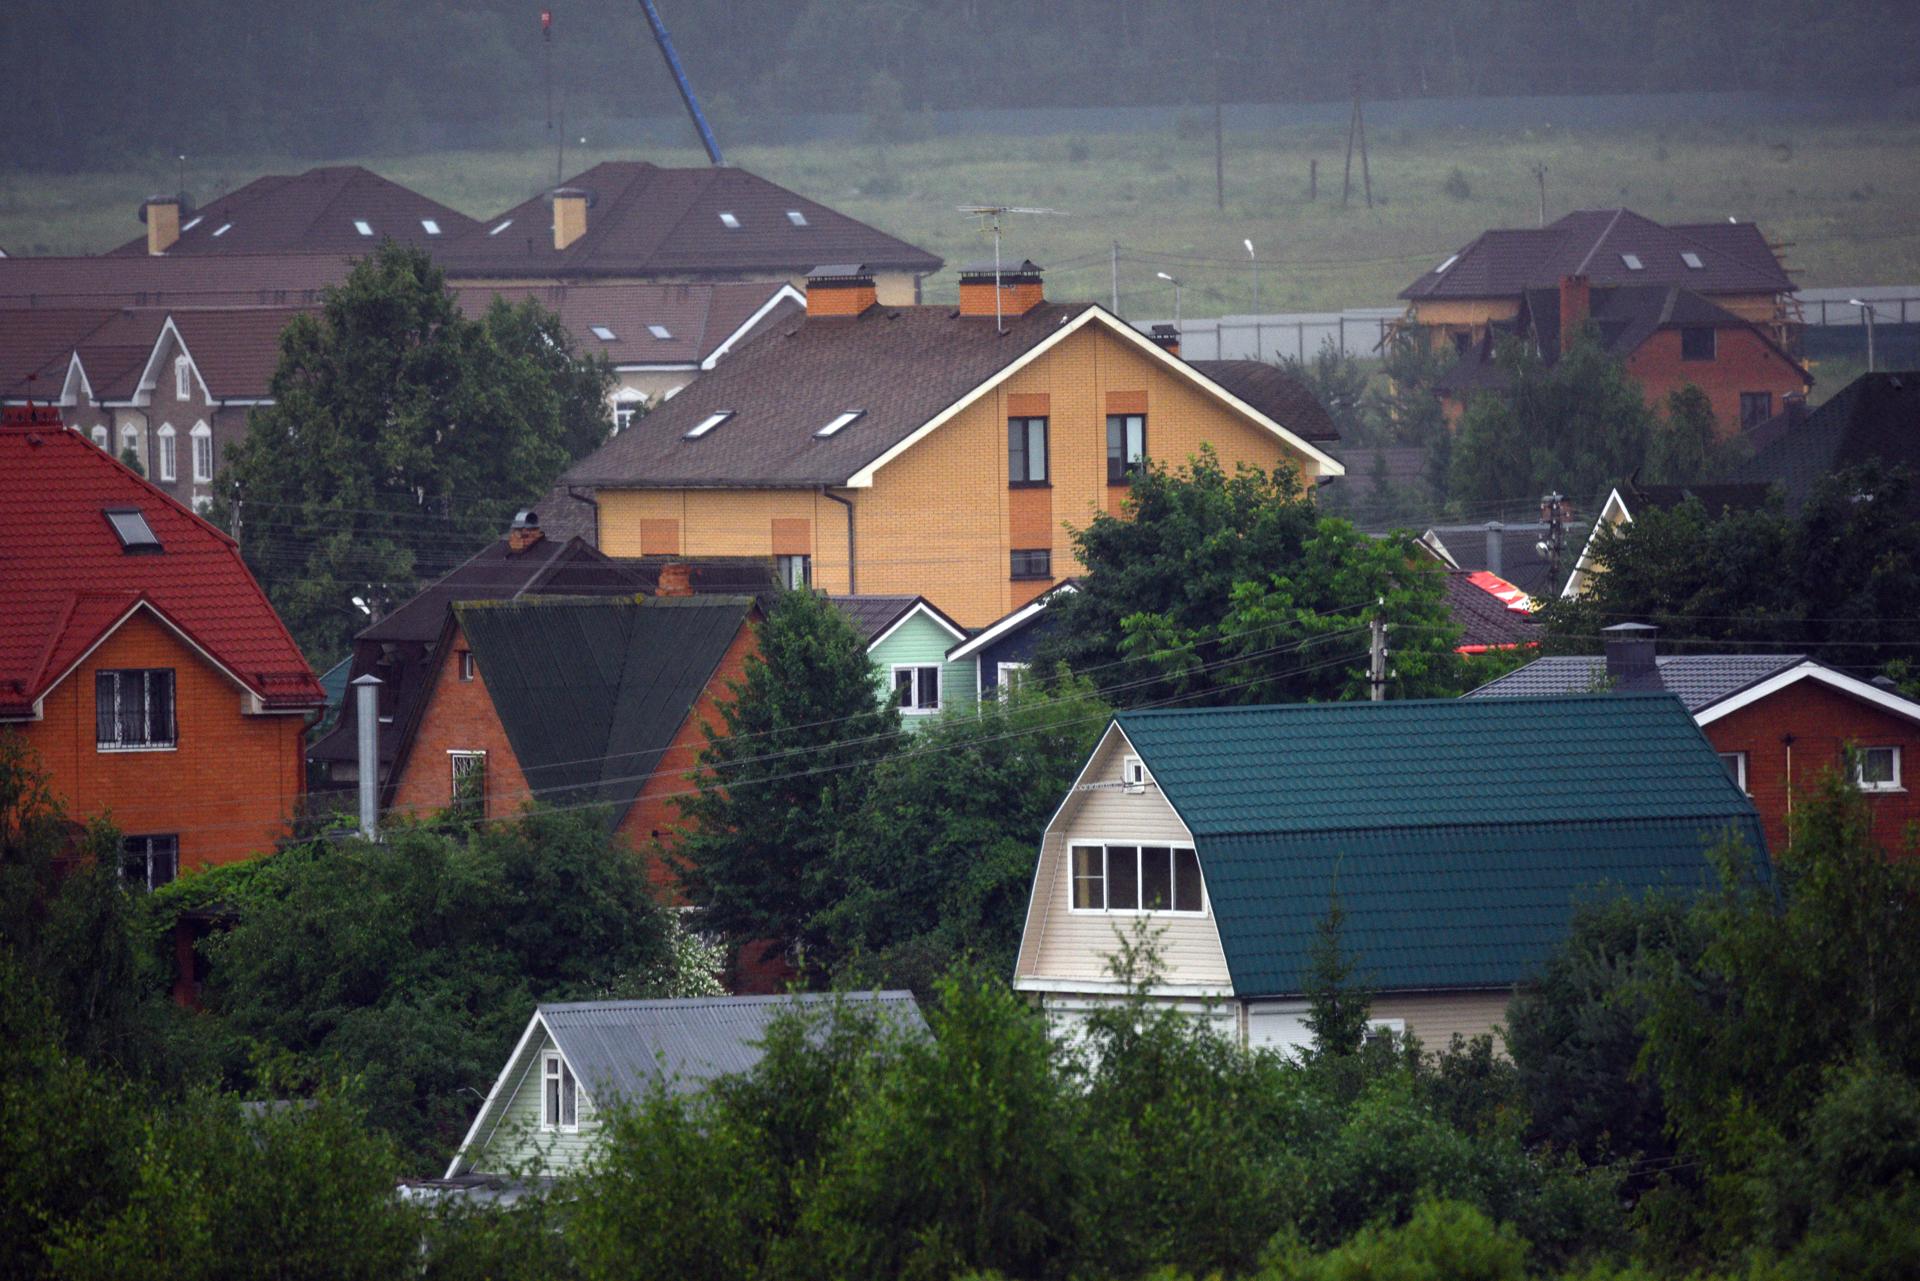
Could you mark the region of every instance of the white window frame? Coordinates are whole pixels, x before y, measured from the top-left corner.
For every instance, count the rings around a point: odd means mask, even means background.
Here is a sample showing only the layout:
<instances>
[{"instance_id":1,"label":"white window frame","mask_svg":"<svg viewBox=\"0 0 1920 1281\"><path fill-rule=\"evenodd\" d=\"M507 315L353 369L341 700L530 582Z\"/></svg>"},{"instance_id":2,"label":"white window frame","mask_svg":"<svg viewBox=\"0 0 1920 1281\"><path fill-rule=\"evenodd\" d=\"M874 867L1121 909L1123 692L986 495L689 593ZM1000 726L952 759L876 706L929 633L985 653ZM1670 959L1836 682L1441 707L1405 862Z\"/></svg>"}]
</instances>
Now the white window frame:
<instances>
[{"instance_id":1,"label":"white window frame","mask_svg":"<svg viewBox=\"0 0 1920 1281\"><path fill-rule=\"evenodd\" d=\"M96 424L90 433L93 443L103 451L110 449L111 441L111 431L103 424Z\"/></svg>"},{"instance_id":2,"label":"white window frame","mask_svg":"<svg viewBox=\"0 0 1920 1281\"><path fill-rule=\"evenodd\" d=\"M95 704L96 752L100 754L118 754L177 751L180 736L177 670L170 668L103 668L95 671ZM137 678L142 738L124 739L120 737L121 711L124 700L132 693L133 677ZM112 677L113 700L112 721L115 737L103 740L98 734L100 679L103 675ZM168 725L153 725L153 687L160 676L165 678Z\"/></svg>"},{"instance_id":3,"label":"white window frame","mask_svg":"<svg viewBox=\"0 0 1920 1281\"><path fill-rule=\"evenodd\" d=\"M578 1133L579 1085L563 1055L557 1049L543 1052L540 1090L541 1130L549 1132ZM566 1119L570 1110L573 1120Z\"/></svg>"},{"instance_id":4,"label":"white window frame","mask_svg":"<svg viewBox=\"0 0 1920 1281\"><path fill-rule=\"evenodd\" d=\"M1857 788L1864 793L1891 793L1904 791L1902 767L1902 751L1899 745L1876 745L1858 748L1852 762L1851 775ZM1867 781L1864 776L1867 755L1874 752L1888 752L1891 756L1891 778L1883 781Z\"/></svg>"},{"instance_id":5,"label":"white window frame","mask_svg":"<svg viewBox=\"0 0 1920 1281\"><path fill-rule=\"evenodd\" d=\"M204 421L199 421L191 430L193 478L195 483L211 483L214 478L213 440L210 426Z\"/></svg>"},{"instance_id":6,"label":"white window frame","mask_svg":"<svg viewBox=\"0 0 1920 1281\"><path fill-rule=\"evenodd\" d=\"M474 678L475 668L473 656L470 650L460 650L457 655L458 667L458 679L462 682L471 682Z\"/></svg>"},{"instance_id":7,"label":"white window frame","mask_svg":"<svg viewBox=\"0 0 1920 1281\"><path fill-rule=\"evenodd\" d=\"M462 749L449 749L447 753L449 768L449 809L461 805L459 788L462 764L466 762L478 761L480 776L480 788L477 796L473 798L477 812L482 816L486 814L487 794L487 754L486 750Z\"/></svg>"},{"instance_id":8,"label":"white window frame","mask_svg":"<svg viewBox=\"0 0 1920 1281\"><path fill-rule=\"evenodd\" d=\"M1729 773L1742 793L1750 795L1748 766L1749 768L1749 757L1746 751L1719 752L1723 765L1732 761L1736 767Z\"/></svg>"},{"instance_id":9,"label":"white window frame","mask_svg":"<svg viewBox=\"0 0 1920 1281\"><path fill-rule=\"evenodd\" d=\"M780 586L788 590L799 590L811 586L811 554L782 554L775 556L776 566L776 576Z\"/></svg>"},{"instance_id":10,"label":"white window frame","mask_svg":"<svg viewBox=\"0 0 1920 1281\"><path fill-rule=\"evenodd\" d=\"M901 715L912 716L935 715L941 710L944 700L942 664L937 663L896 663L891 666L889 689L893 698L899 699L899 673L906 671L915 672L911 685L912 696L917 701L920 691L919 671L930 669L934 672L935 701L932 706L921 706L916 703L899 703Z\"/></svg>"},{"instance_id":11,"label":"white window frame","mask_svg":"<svg viewBox=\"0 0 1920 1281\"><path fill-rule=\"evenodd\" d=\"M1066 842L1067 874L1065 878L1069 912L1075 916L1150 917L1168 916L1195 919L1206 917L1210 911L1210 900L1203 870L1200 865L1194 844L1149 839L1104 841L1070 839ZM1200 906L1198 910L1174 908L1115 908L1109 905L1110 867L1110 852L1114 847L1134 850L1136 896L1143 885L1142 861L1145 848L1168 849L1170 854L1185 851L1193 854L1196 869L1200 872ZM1075 851L1097 847L1101 852L1102 906L1097 908L1077 906ZM1170 877L1177 874L1170 865Z\"/></svg>"},{"instance_id":12,"label":"white window frame","mask_svg":"<svg viewBox=\"0 0 1920 1281\"><path fill-rule=\"evenodd\" d=\"M442 232L437 220L430 218L422 218L420 221L423 229L428 236L439 236Z\"/></svg>"},{"instance_id":13,"label":"white window frame","mask_svg":"<svg viewBox=\"0 0 1920 1281\"><path fill-rule=\"evenodd\" d=\"M140 434L137 428L130 423L122 426L120 437L121 446L120 453L124 454L131 451L135 459L139 460L144 468L145 462L140 446Z\"/></svg>"},{"instance_id":14,"label":"white window frame","mask_svg":"<svg viewBox=\"0 0 1920 1281\"><path fill-rule=\"evenodd\" d=\"M1010 696L1012 690L1020 680L1024 680L1030 669L1030 664L1025 662L997 662L996 667L996 692L998 697L1004 700Z\"/></svg>"},{"instance_id":15,"label":"white window frame","mask_svg":"<svg viewBox=\"0 0 1920 1281\"><path fill-rule=\"evenodd\" d=\"M191 362L189 357L181 355L176 357L174 364L175 380L175 398L180 401L189 401L192 396Z\"/></svg>"},{"instance_id":16,"label":"white window frame","mask_svg":"<svg viewBox=\"0 0 1920 1281\"><path fill-rule=\"evenodd\" d=\"M1125 755L1122 761L1122 781L1124 790L1130 794L1141 794L1145 792L1152 777L1147 770L1141 757L1134 755Z\"/></svg>"},{"instance_id":17,"label":"white window frame","mask_svg":"<svg viewBox=\"0 0 1920 1281\"><path fill-rule=\"evenodd\" d=\"M357 233L363 237L371 238L374 234L373 228L367 219L353 219L353 225Z\"/></svg>"},{"instance_id":18,"label":"white window frame","mask_svg":"<svg viewBox=\"0 0 1920 1281\"><path fill-rule=\"evenodd\" d=\"M172 482L177 479L177 433L170 423L163 423L158 431L158 455L155 471L157 480Z\"/></svg>"}]
</instances>

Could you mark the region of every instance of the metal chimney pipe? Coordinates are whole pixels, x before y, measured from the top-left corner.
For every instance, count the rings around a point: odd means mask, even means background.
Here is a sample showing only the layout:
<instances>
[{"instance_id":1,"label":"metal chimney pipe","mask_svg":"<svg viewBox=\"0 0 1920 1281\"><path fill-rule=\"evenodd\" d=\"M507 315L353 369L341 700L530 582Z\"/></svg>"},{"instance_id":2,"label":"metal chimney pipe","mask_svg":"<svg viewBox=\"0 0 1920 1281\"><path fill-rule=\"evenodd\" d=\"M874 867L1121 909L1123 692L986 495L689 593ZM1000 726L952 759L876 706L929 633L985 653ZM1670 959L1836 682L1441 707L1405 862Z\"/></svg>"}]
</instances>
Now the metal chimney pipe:
<instances>
[{"instance_id":1,"label":"metal chimney pipe","mask_svg":"<svg viewBox=\"0 0 1920 1281\"><path fill-rule=\"evenodd\" d=\"M1485 528L1485 555L1488 571L1499 577L1504 577L1503 553L1504 549L1504 524L1496 520L1488 522Z\"/></svg>"},{"instance_id":2,"label":"metal chimney pipe","mask_svg":"<svg viewBox=\"0 0 1920 1281\"><path fill-rule=\"evenodd\" d=\"M361 836L371 842L379 837L377 811L379 782L378 737L379 728L378 707L379 690L385 682L369 673L352 681L356 697L358 764L359 829Z\"/></svg>"}]
</instances>

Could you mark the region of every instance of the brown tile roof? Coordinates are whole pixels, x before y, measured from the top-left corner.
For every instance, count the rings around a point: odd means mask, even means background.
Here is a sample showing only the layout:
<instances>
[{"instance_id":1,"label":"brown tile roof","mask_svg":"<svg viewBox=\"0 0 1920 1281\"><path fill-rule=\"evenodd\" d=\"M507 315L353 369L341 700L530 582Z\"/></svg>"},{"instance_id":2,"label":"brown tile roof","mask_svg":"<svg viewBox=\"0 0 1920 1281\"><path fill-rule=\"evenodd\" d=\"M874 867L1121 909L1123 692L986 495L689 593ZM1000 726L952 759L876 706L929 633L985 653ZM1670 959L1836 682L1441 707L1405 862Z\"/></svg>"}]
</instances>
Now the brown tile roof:
<instances>
[{"instance_id":1,"label":"brown tile roof","mask_svg":"<svg viewBox=\"0 0 1920 1281\"><path fill-rule=\"evenodd\" d=\"M197 308L176 309L169 314L211 395L220 400L265 399L281 357L281 334L295 317L314 309L255 307L213 309Z\"/></svg>"},{"instance_id":2,"label":"brown tile roof","mask_svg":"<svg viewBox=\"0 0 1920 1281\"><path fill-rule=\"evenodd\" d=\"M466 286L455 290L464 312L480 315L496 295L514 304L530 297L557 314L584 354L604 354L615 366L697 364L711 355L787 285L776 280L698 284L636 282L542 286ZM784 299L760 323L773 325L802 311L803 303ZM670 335L662 340L650 331L657 324ZM596 327L613 333L611 341L597 336Z\"/></svg>"},{"instance_id":3,"label":"brown tile roof","mask_svg":"<svg viewBox=\"0 0 1920 1281\"><path fill-rule=\"evenodd\" d=\"M344 281L356 259L344 254L225 254L183 258L138 256L42 257L0 259L0 308L118 306L161 307L196 305L318 305L323 288Z\"/></svg>"},{"instance_id":4,"label":"brown tile roof","mask_svg":"<svg viewBox=\"0 0 1920 1281\"><path fill-rule=\"evenodd\" d=\"M359 166L318 167L295 175L265 175L196 209L183 210L181 237L165 252L168 257L270 252L365 253L385 238L433 250L475 226L472 218ZM110 252L116 256L148 256L145 233ZM429 221L439 232L428 231Z\"/></svg>"},{"instance_id":5,"label":"brown tile roof","mask_svg":"<svg viewBox=\"0 0 1920 1281\"><path fill-rule=\"evenodd\" d=\"M1545 228L1489 230L1400 292L1405 299L1511 297L1532 288L1555 287L1563 276L1585 273L1593 285L1676 285L1701 293L1774 293L1791 291L1795 286L1758 231L1749 224L1728 224L1708 230L1697 224L1664 226L1627 209L1573 211ZM1642 265L1638 271L1629 267L1622 255L1633 254ZM1703 264L1692 268L1681 255L1691 253Z\"/></svg>"},{"instance_id":6,"label":"brown tile roof","mask_svg":"<svg viewBox=\"0 0 1920 1281\"><path fill-rule=\"evenodd\" d=\"M1275 364L1256 360L1189 361L1191 366L1230 392L1304 439L1320 443L1339 440L1338 428L1309 388Z\"/></svg>"},{"instance_id":7,"label":"brown tile roof","mask_svg":"<svg viewBox=\"0 0 1920 1281\"><path fill-rule=\"evenodd\" d=\"M93 397L100 402L126 401L132 399L164 327L167 313L159 309L122 308L110 320L77 344L75 351Z\"/></svg>"},{"instance_id":8,"label":"brown tile roof","mask_svg":"<svg viewBox=\"0 0 1920 1281\"><path fill-rule=\"evenodd\" d=\"M455 238L436 254L454 275L492 274L558 276L629 275L791 275L828 262L858 262L874 269L932 273L942 265L938 257L746 171L734 168L663 168L644 162L606 162L567 179L563 186L586 189L594 195L585 233L564 251L552 249L552 210L544 192ZM741 224L736 230L722 223L720 214L729 213ZM788 211L798 211L806 225L796 225Z\"/></svg>"},{"instance_id":9,"label":"brown tile roof","mask_svg":"<svg viewBox=\"0 0 1920 1281\"><path fill-rule=\"evenodd\" d=\"M72 352L85 338L113 319L117 313L106 308L53 307L0 312L0 397L15 399L31 394L37 402L58 399Z\"/></svg>"}]
</instances>

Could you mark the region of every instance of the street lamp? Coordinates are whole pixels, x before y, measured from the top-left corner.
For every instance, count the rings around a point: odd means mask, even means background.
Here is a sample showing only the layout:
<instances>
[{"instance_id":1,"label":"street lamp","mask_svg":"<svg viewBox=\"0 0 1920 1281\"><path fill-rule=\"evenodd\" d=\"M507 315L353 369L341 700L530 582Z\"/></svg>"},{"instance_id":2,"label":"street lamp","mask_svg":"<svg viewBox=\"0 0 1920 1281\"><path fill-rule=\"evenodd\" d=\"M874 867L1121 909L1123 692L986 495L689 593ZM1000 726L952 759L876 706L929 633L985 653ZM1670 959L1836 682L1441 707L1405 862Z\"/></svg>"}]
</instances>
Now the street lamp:
<instances>
[{"instance_id":1,"label":"street lamp","mask_svg":"<svg viewBox=\"0 0 1920 1281\"><path fill-rule=\"evenodd\" d=\"M1260 282L1258 258L1252 241L1248 238L1243 241L1252 263L1253 283L1253 314L1257 316L1260 312Z\"/></svg>"},{"instance_id":2,"label":"street lamp","mask_svg":"<svg viewBox=\"0 0 1920 1281\"><path fill-rule=\"evenodd\" d=\"M1180 331L1181 321L1181 283L1178 279L1163 271L1156 273L1159 278L1173 284L1175 291L1175 304L1174 327L1176 331Z\"/></svg>"},{"instance_id":3,"label":"street lamp","mask_svg":"<svg viewBox=\"0 0 1920 1281\"><path fill-rule=\"evenodd\" d=\"M1874 322L1877 318L1877 311L1872 305L1858 298L1849 298L1846 303L1861 309L1867 328L1868 373L1875 372Z\"/></svg>"}]
</instances>

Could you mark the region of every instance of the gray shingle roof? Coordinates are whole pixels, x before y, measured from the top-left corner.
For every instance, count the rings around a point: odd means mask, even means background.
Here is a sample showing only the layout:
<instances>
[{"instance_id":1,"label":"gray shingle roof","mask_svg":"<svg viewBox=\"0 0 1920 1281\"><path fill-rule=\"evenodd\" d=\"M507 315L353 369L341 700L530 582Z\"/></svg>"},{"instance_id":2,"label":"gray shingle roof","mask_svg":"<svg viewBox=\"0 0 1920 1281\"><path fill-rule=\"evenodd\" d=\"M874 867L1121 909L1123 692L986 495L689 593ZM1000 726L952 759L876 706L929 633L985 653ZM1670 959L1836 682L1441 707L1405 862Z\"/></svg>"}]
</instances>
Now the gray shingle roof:
<instances>
[{"instance_id":1,"label":"gray shingle roof","mask_svg":"<svg viewBox=\"0 0 1920 1281\"><path fill-rule=\"evenodd\" d=\"M1239 398L1304 439L1320 443L1339 440L1338 429L1324 408L1308 387L1274 363L1256 360L1189 361L1190 365Z\"/></svg>"},{"instance_id":2,"label":"gray shingle roof","mask_svg":"<svg viewBox=\"0 0 1920 1281\"><path fill-rule=\"evenodd\" d=\"M874 639L907 612L922 597L911 595L830 595L828 599L846 615L863 644L871 644Z\"/></svg>"},{"instance_id":3,"label":"gray shingle roof","mask_svg":"<svg viewBox=\"0 0 1920 1281\"><path fill-rule=\"evenodd\" d=\"M1750 654L1658 655L1654 675L1612 685L1608 681L1603 656L1561 656L1540 658L1465 695L1469 698L1501 698L1598 692L1612 689L1624 692L1666 691L1678 697L1690 712L1696 713L1745 688L1806 660L1806 655Z\"/></svg>"},{"instance_id":4,"label":"gray shingle roof","mask_svg":"<svg viewBox=\"0 0 1920 1281\"><path fill-rule=\"evenodd\" d=\"M1836 471L1877 459L1888 466L1905 465L1920 476L1920 373L1863 374L1797 423L1784 413L1757 426L1749 433L1758 451L1731 473L1730 480L1780 485L1785 492L1787 511L1795 513L1808 502L1820 480ZM1910 510L1920 514L1920 482L1909 488Z\"/></svg>"},{"instance_id":5,"label":"gray shingle roof","mask_svg":"<svg viewBox=\"0 0 1920 1281\"><path fill-rule=\"evenodd\" d=\"M760 1060L767 1030L776 1019L794 1012L823 1013L837 1001L854 1011L874 1013L902 1031L924 1032L926 1026L912 995L904 990L872 993L818 994L547 1004L538 1007L539 1014L565 1058L597 1105L635 1100L657 1086L675 1094L692 1093L718 1077L749 1071Z\"/></svg>"}]
</instances>

